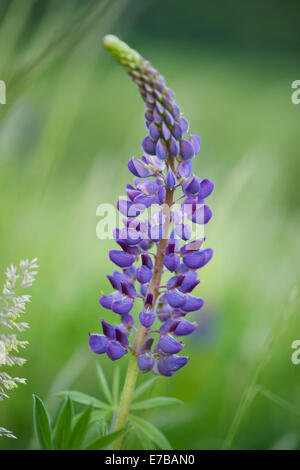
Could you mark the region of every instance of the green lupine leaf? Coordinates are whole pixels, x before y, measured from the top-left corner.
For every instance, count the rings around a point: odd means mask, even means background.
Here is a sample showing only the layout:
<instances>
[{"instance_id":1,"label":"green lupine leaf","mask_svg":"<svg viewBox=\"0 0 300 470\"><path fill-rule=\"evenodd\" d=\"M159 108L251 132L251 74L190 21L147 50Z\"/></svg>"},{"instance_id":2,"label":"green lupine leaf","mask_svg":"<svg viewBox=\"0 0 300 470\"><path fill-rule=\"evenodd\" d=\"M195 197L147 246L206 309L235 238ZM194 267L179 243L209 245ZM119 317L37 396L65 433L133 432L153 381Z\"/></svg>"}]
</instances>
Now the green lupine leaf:
<instances>
[{"instance_id":1,"label":"green lupine leaf","mask_svg":"<svg viewBox=\"0 0 300 470\"><path fill-rule=\"evenodd\" d=\"M33 395L33 416L34 428L39 441L40 446L42 450L53 450L53 447L51 435L52 434L50 420L47 411L43 402L37 395Z\"/></svg>"},{"instance_id":2,"label":"green lupine leaf","mask_svg":"<svg viewBox=\"0 0 300 470\"><path fill-rule=\"evenodd\" d=\"M134 400L145 393L157 380L159 378L156 376L154 376L137 387L134 393Z\"/></svg>"},{"instance_id":3,"label":"green lupine leaf","mask_svg":"<svg viewBox=\"0 0 300 470\"><path fill-rule=\"evenodd\" d=\"M142 410L150 408L167 406L170 405L175 405L182 404L184 403L180 400L176 398L168 397L156 397L133 403L131 406L131 410Z\"/></svg>"},{"instance_id":4,"label":"green lupine leaf","mask_svg":"<svg viewBox=\"0 0 300 470\"><path fill-rule=\"evenodd\" d=\"M107 410L111 408L109 405L97 399L96 398L84 393L76 391L62 391L57 394L58 397L62 397L69 396L72 401L89 406L90 405L95 408L103 409Z\"/></svg>"},{"instance_id":5,"label":"green lupine leaf","mask_svg":"<svg viewBox=\"0 0 300 470\"><path fill-rule=\"evenodd\" d=\"M139 428L135 426L136 425L132 422L130 423L131 427L131 431L135 432L134 433L134 434L141 444L142 448L145 450L153 450L157 449L157 446L150 440L146 434L144 434L140 433Z\"/></svg>"},{"instance_id":6,"label":"green lupine leaf","mask_svg":"<svg viewBox=\"0 0 300 470\"><path fill-rule=\"evenodd\" d=\"M117 405L119 404L119 396L120 378L120 369L118 365L115 369L113 379L112 391L113 399L114 404Z\"/></svg>"},{"instance_id":7,"label":"green lupine leaf","mask_svg":"<svg viewBox=\"0 0 300 470\"><path fill-rule=\"evenodd\" d=\"M156 444L160 449L165 450L172 450L172 446L162 432L152 424L134 415L130 415L129 420L134 423L135 427L139 429L139 432L143 434Z\"/></svg>"},{"instance_id":8,"label":"green lupine leaf","mask_svg":"<svg viewBox=\"0 0 300 470\"><path fill-rule=\"evenodd\" d=\"M112 404L113 402L113 398L106 379L100 364L97 364L97 373L100 386L108 402Z\"/></svg>"},{"instance_id":9,"label":"green lupine leaf","mask_svg":"<svg viewBox=\"0 0 300 470\"><path fill-rule=\"evenodd\" d=\"M72 430L68 444L68 449L73 450L78 450L82 442L85 437L88 426L90 419L92 410L92 406L89 406L80 414L76 417L76 420L73 426Z\"/></svg>"},{"instance_id":10,"label":"green lupine leaf","mask_svg":"<svg viewBox=\"0 0 300 470\"><path fill-rule=\"evenodd\" d=\"M73 411L71 401L68 395L65 397L65 401L59 413L56 424L55 429L54 435L55 439L55 445L57 450L66 450L69 439L70 439L72 422L73 415Z\"/></svg>"},{"instance_id":11,"label":"green lupine leaf","mask_svg":"<svg viewBox=\"0 0 300 470\"><path fill-rule=\"evenodd\" d=\"M124 432L124 429L123 429L107 434L98 438L89 444L84 450L100 450L105 448L118 437Z\"/></svg>"}]
</instances>

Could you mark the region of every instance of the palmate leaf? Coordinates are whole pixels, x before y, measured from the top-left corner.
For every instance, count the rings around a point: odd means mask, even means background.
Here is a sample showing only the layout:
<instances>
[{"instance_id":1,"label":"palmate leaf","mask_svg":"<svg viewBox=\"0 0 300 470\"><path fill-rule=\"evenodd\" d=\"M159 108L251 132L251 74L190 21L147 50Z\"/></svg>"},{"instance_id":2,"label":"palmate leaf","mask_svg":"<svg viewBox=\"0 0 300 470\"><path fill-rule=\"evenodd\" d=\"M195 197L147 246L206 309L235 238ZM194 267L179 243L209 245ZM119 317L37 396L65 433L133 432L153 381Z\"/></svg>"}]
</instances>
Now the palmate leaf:
<instances>
[{"instance_id":1,"label":"palmate leaf","mask_svg":"<svg viewBox=\"0 0 300 470\"><path fill-rule=\"evenodd\" d=\"M89 405L95 408L107 410L111 410L111 406L87 394L75 391L62 391L57 394L58 397L62 397L69 396L72 401L89 406Z\"/></svg>"},{"instance_id":2,"label":"palmate leaf","mask_svg":"<svg viewBox=\"0 0 300 470\"><path fill-rule=\"evenodd\" d=\"M148 389L152 387L159 377L155 376L153 377L152 377L148 380L144 382L136 388L135 393L134 391L134 396L133 400L137 399L137 398L145 393Z\"/></svg>"},{"instance_id":3,"label":"palmate leaf","mask_svg":"<svg viewBox=\"0 0 300 470\"><path fill-rule=\"evenodd\" d=\"M67 450L69 441L71 435L71 431L73 414L73 410L71 401L68 395L65 397L65 401L59 413L56 424L54 434L55 445L57 450Z\"/></svg>"},{"instance_id":4,"label":"palmate leaf","mask_svg":"<svg viewBox=\"0 0 300 470\"><path fill-rule=\"evenodd\" d=\"M176 398L168 397L155 397L149 399L133 403L131 406L131 410L142 410L150 408L158 407L162 407L170 405L175 405L182 404L184 403L180 400Z\"/></svg>"},{"instance_id":5,"label":"palmate leaf","mask_svg":"<svg viewBox=\"0 0 300 470\"><path fill-rule=\"evenodd\" d=\"M97 374L100 387L107 400L110 404L113 404L113 397L108 385L108 384L100 364L97 364Z\"/></svg>"},{"instance_id":6,"label":"palmate leaf","mask_svg":"<svg viewBox=\"0 0 300 470\"><path fill-rule=\"evenodd\" d=\"M53 448L52 440L51 435L51 426L49 417L46 409L41 399L37 395L33 395L33 416L34 428L40 444L41 449L46 450L52 450Z\"/></svg>"},{"instance_id":7,"label":"palmate leaf","mask_svg":"<svg viewBox=\"0 0 300 470\"><path fill-rule=\"evenodd\" d=\"M172 450L172 446L162 432L151 423L131 414L129 417L130 422L139 433L146 436L147 439L149 439L157 445L159 449L166 450Z\"/></svg>"},{"instance_id":8,"label":"palmate leaf","mask_svg":"<svg viewBox=\"0 0 300 470\"><path fill-rule=\"evenodd\" d=\"M92 408L93 407L89 406L81 413L73 419L73 423L72 430L67 447L68 449L73 450L78 450L84 439L87 431L91 416Z\"/></svg>"},{"instance_id":9,"label":"palmate leaf","mask_svg":"<svg viewBox=\"0 0 300 470\"><path fill-rule=\"evenodd\" d=\"M84 450L100 450L105 448L118 437L124 432L124 429L123 429L107 434L98 438L89 444L85 448Z\"/></svg>"}]
</instances>

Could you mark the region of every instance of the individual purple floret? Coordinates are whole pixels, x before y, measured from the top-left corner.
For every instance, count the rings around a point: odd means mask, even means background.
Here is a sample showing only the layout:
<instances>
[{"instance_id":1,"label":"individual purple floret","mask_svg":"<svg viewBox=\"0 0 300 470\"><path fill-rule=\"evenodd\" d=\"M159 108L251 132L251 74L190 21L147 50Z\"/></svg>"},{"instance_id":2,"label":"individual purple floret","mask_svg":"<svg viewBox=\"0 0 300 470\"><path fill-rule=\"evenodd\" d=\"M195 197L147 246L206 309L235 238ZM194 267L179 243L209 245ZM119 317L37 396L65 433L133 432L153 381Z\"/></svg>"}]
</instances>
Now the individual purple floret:
<instances>
[{"instance_id":1,"label":"individual purple floret","mask_svg":"<svg viewBox=\"0 0 300 470\"><path fill-rule=\"evenodd\" d=\"M132 157L128 163L128 168L133 176L126 187L127 198L119 198L117 208L123 218L122 226L115 229L113 235L118 247L109 252L109 258L118 269L107 277L114 291L101 296L99 300L102 307L114 312L117 324L112 325L102 320L103 334L91 334L89 340L90 349L97 354L106 354L111 360L117 360L130 351L138 359L135 363L143 373L151 371L156 374L171 376L188 362L188 357L179 355L183 348L182 338L195 332L196 324L188 317L202 308L205 300L191 293L199 284L198 273L212 258L213 250L203 246L206 240L205 236L194 235L196 226L205 226L212 217L212 212L206 201L213 191L213 182L207 178L202 179L193 173L193 160L200 151L201 141L199 136L189 133L189 123L183 116L172 92L166 85L164 79L152 65L115 36L107 36L104 41L106 47L127 71L138 87L146 108L145 113L146 135L141 144L142 154L140 158ZM132 311L139 312L138 319L139 327L135 329ZM134 341L130 345L129 336L136 331Z\"/></svg>"}]
</instances>

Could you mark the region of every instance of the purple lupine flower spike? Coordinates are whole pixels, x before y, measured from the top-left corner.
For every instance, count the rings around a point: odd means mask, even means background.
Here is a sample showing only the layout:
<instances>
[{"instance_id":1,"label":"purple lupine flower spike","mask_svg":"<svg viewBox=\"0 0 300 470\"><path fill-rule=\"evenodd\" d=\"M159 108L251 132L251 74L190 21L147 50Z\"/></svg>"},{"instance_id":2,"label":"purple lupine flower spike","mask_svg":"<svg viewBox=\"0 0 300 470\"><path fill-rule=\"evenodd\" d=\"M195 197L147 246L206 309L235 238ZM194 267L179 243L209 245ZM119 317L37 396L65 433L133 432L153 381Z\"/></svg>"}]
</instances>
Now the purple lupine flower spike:
<instances>
[{"instance_id":1,"label":"purple lupine flower spike","mask_svg":"<svg viewBox=\"0 0 300 470\"><path fill-rule=\"evenodd\" d=\"M113 292L102 295L99 300L101 306L114 312L115 325L102 320L103 334L90 334L89 341L90 349L97 354L105 354L113 361L119 359L129 352L137 356L137 365L143 373L151 371L156 374L171 376L188 362L188 357L179 354L183 348L181 338L192 334L197 327L190 315L203 307L204 300L191 294L200 282L197 271L208 263L212 257L213 249L202 246L207 238L194 237L193 224L206 225L213 214L206 201L215 186L209 178L201 179L193 173L193 159L198 155L201 145L200 137L189 133L189 122L183 116L173 93L166 85L163 77L138 53L114 36L105 36L104 45L126 70L137 85L146 107L144 115L146 127L146 134L141 144L144 153L138 158L133 156L128 163L128 168L133 177L126 187L127 198L120 198L117 203L118 210L124 217L121 227L115 229L113 235L118 247L109 252L109 258L118 269L108 276ZM139 310L137 330L132 312L137 312L136 298L144 304ZM130 335L136 331L135 339L131 342ZM158 324L157 329L150 330L154 324ZM162 282L163 273L169 276ZM155 209L150 217L148 210Z\"/></svg>"}]
</instances>

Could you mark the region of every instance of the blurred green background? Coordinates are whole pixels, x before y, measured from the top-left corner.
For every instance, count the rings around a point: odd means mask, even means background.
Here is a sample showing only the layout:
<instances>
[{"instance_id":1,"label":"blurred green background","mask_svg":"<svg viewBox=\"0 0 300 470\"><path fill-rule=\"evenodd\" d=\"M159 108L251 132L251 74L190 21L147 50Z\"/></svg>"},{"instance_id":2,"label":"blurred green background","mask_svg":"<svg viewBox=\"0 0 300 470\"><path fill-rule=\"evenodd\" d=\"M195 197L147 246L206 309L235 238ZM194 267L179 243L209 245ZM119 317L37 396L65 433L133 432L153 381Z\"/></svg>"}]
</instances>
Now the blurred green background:
<instances>
[{"instance_id":1,"label":"blurred green background","mask_svg":"<svg viewBox=\"0 0 300 470\"><path fill-rule=\"evenodd\" d=\"M99 331L99 317L111 318L108 311L102 311L98 303L99 293L111 291L105 274L113 269L107 255L114 242L96 238L96 208L102 202L115 203L130 178L126 162L132 155L141 156L140 143L145 134L142 102L133 83L101 46L102 36L109 32L119 35L142 53L165 77L190 123L192 131L202 137L201 151L195 162L195 174L215 180L215 192L210 201L214 216L207 228L208 245L215 249L214 260L201 271L202 282L196 293L207 299L202 313L192 314L199 324L198 332L186 340L186 352L191 358L188 366L171 378L162 378L151 392L177 397L185 401L185 406L148 412L147 417L165 433L175 449L204 449L228 447L245 449L300 448L300 367L291 363L292 341L300 339L299 274L299 173L300 169L299 148L300 107L291 103L291 83L300 77L299 54L299 3L295 1L189 1L118 1L0 0L0 78L7 83L7 104L0 107L0 263L2 284L6 266L26 257L39 257L40 272L31 292L33 297L26 316L32 328L25 334L30 343L24 354L28 361L22 369L14 368L14 374L28 377L28 384L11 393L11 399L0 403L0 425L12 430L19 440L0 439L0 449L24 449L32 446L32 392L47 400L53 416L59 403L55 392L71 387L87 393L98 394L94 363L98 359L110 378L113 367L108 359L91 355L87 345L88 331ZM121 362L124 376L127 361L125 357Z\"/></svg>"}]
</instances>

